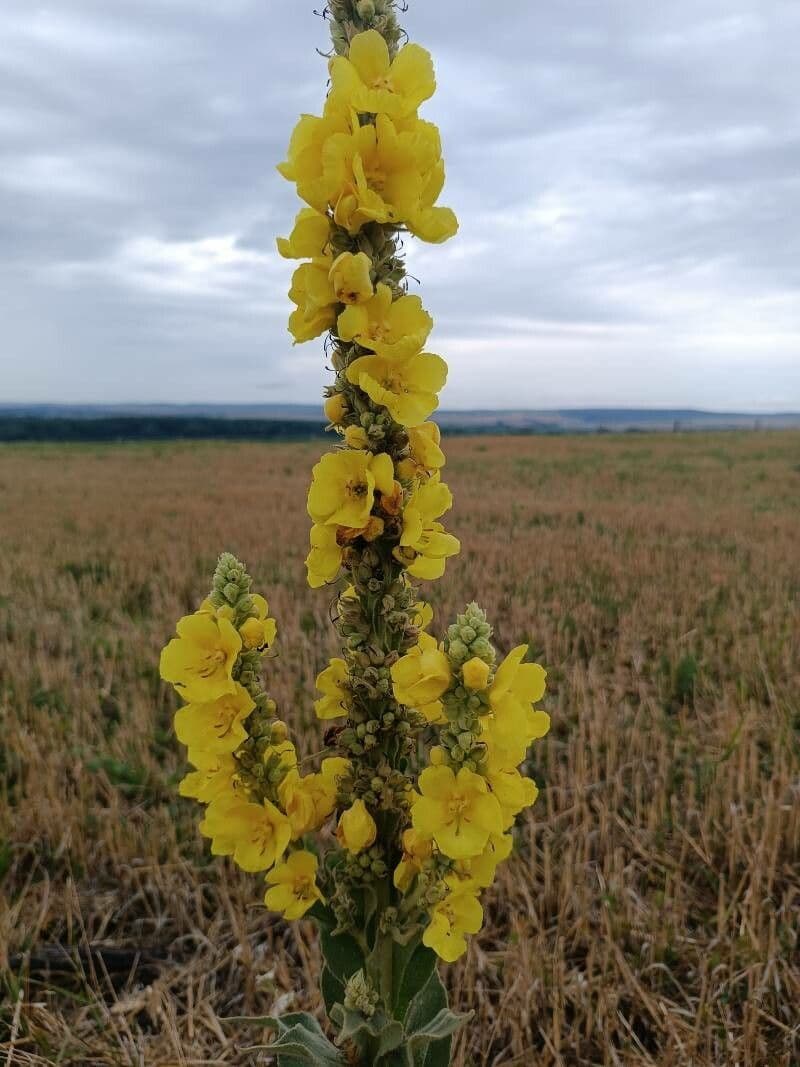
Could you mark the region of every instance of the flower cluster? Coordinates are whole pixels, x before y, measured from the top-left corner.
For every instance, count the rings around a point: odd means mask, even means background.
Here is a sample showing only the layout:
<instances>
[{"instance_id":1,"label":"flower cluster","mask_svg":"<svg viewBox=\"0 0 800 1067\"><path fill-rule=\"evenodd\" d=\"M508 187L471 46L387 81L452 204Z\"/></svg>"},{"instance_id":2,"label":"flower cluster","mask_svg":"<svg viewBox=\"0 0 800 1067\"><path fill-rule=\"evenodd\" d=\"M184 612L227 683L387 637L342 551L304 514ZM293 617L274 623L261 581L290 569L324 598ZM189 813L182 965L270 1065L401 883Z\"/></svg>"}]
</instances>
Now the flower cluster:
<instances>
[{"instance_id":1,"label":"flower cluster","mask_svg":"<svg viewBox=\"0 0 800 1067\"><path fill-rule=\"evenodd\" d=\"M461 545L440 521L452 506L439 427L431 420L448 373L444 359L426 349L434 321L408 285L401 246L406 235L440 243L457 232L454 212L436 204L445 178L439 131L417 112L436 90L431 56L416 44L401 44L395 0L328 0L334 54L329 62L330 90L320 116L302 115L279 170L305 202L288 237L277 240L281 256L302 260L292 277L289 330L296 344L327 333L326 351L336 377L326 391L324 411L336 443L314 466L306 507L312 522L306 576L312 588L330 586L341 651L319 673L314 708L325 729L320 770L302 775L293 746L259 680L258 664L276 635L265 601L251 593L249 578L232 556L221 557L211 596L196 614L183 620L162 657L162 674L188 702L176 713L176 731L196 769L183 780L181 792L207 805L201 828L216 854L229 855L246 871L266 871L266 905L291 920L310 913L323 932L322 994L349 1063L379 1064L428 1060L428 1048L442 1064L451 1036L465 1020L448 1011L433 954L450 963L462 955L484 919L480 897L513 849L512 828L517 815L536 800L537 787L523 772L528 746L547 732L549 716L533 707L544 696L545 671L526 660L527 646L516 647L498 665L489 622L473 603L439 641L429 633L434 612L418 595L416 581L439 579ZM281 1063L290 1063L301 1045L313 1062L344 1063L313 1019L296 1021L271 1047Z\"/></svg>"},{"instance_id":2,"label":"flower cluster","mask_svg":"<svg viewBox=\"0 0 800 1067\"><path fill-rule=\"evenodd\" d=\"M427 718L437 726L439 744L430 749L429 764L419 775L419 792L412 797L411 825L403 835L404 854L394 873L394 885L405 894L402 913L411 914L428 911L429 920L422 941L450 963L466 950L465 934L477 932L483 922L479 894L493 882L498 864L508 857L512 849L510 830L518 813L535 802L538 792L534 782L519 772L529 745L549 730L549 715L532 707L545 693L545 672L539 665L523 663L528 646L518 646L496 668L491 629L482 610L472 603L450 628L441 648L430 638L396 662L391 672L397 699L420 701Z\"/></svg>"},{"instance_id":3,"label":"flower cluster","mask_svg":"<svg viewBox=\"0 0 800 1067\"><path fill-rule=\"evenodd\" d=\"M302 917L322 896L317 883L317 856L301 847L302 836L320 828L335 810L340 780L349 774L349 764L342 758L323 759L320 772L301 776L295 747L289 739L286 725L275 717L275 705L261 686L260 662L276 639L277 628L264 598L251 592L251 577L234 557L225 553L218 563L210 596L195 613L179 620L176 635L161 652L160 676L172 684L185 703L175 714L176 737L187 747L189 761L195 769L180 782L180 794L205 804L205 816L199 827L216 855L229 855L246 872L267 872L266 905L293 920Z\"/></svg>"}]
</instances>

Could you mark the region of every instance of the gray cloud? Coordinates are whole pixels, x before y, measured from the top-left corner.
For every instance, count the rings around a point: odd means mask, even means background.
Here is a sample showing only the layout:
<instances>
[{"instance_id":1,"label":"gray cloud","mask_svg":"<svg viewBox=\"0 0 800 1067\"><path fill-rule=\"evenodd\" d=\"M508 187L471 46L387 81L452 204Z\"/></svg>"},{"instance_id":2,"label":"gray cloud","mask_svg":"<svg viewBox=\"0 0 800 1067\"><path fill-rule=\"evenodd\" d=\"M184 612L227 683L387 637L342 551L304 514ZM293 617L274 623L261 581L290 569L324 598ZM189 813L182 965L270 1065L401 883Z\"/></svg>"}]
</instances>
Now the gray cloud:
<instances>
[{"instance_id":1,"label":"gray cloud","mask_svg":"<svg viewBox=\"0 0 800 1067\"><path fill-rule=\"evenodd\" d=\"M440 249L409 243L409 260L436 320L435 347L452 362L445 405L691 404L733 408L800 408L800 122L797 115L800 8L783 0L676 0L664 6L629 0L577 0L554 4L415 2L405 18L410 34L434 52L441 87L425 114L441 125L449 169L445 197L462 219L460 236ZM320 344L291 348L285 329L290 266L274 253L274 235L287 232L297 207L294 192L274 171L298 112L319 110L324 92L325 27L309 3L240 0L61 0L57 6L5 0L0 12L0 291L4 338L0 356L0 400L97 401L315 400L327 374Z\"/></svg>"}]
</instances>

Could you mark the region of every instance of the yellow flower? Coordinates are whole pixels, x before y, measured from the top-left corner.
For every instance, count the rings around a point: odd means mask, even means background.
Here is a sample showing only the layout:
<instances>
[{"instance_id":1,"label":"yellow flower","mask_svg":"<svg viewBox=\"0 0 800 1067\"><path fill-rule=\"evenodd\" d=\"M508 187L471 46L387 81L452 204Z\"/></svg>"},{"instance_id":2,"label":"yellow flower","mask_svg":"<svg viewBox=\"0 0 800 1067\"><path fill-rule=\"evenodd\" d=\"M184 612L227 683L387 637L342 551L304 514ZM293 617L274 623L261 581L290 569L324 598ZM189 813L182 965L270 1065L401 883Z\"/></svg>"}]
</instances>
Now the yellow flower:
<instances>
[{"instance_id":1,"label":"yellow flower","mask_svg":"<svg viewBox=\"0 0 800 1067\"><path fill-rule=\"evenodd\" d=\"M452 677L449 658L438 647L435 639L423 631L417 644L391 666L391 675L395 697L399 703L419 708L438 700L449 687Z\"/></svg>"},{"instance_id":2,"label":"yellow flower","mask_svg":"<svg viewBox=\"0 0 800 1067\"><path fill-rule=\"evenodd\" d=\"M495 754L490 750L486 778L493 794L499 801L503 818L503 832L511 827L517 814L525 808L533 805L538 797L538 788L533 780L523 775L515 768L510 768L500 765Z\"/></svg>"},{"instance_id":3,"label":"yellow flower","mask_svg":"<svg viewBox=\"0 0 800 1067\"><path fill-rule=\"evenodd\" d=\"M412 117L394 122L386 115L379 113L374 124L354 125L346 132L338 132L326 137L320 150L317 141L309 148L303 172L310 180L298 183L298 193L314 207L324 211L322 196L333 209L335 223L353 235L369 222L398 225L404 222L409 230L424 240L438 242L445 240L456 232L458 223L451 209L434 206L445 181L439 132L435 125ZM317 137L319 132L308 127L308 136Z\"/></svg>"},{"instance_id":4,"label":"yellow flower","mask_svg":"<svg viewBox=\"0 0 800 1067\"><path fill-rule=\"evenodd\" d=\"M346 703L350 695L348 686L349 674L346 662L340 658L333 658L328 667L319 674L316 680L316 687L324 696L315 702L314 707L318 718L322 720L331 720L347 714L347 707Z\"/></svg>"},{"instance_id":5,"label":"yellow flower","mask_svg":"<svg viewBox=\"0 0 800 1067\"><path fill-rule=\"evenodd\" d=\"M464 859L480 855L484 850L491 835L502 833L502 812L497 798L489 793L486 781L479 775L463 767L455 774L449 766L426 767L419 776L420 797L414 804L412 810L412 825L422 834L433 838L441 852L453 859Z\"/></svg>"},{"instance_id":6,"label":"yellow flower","mask_svg":"<svg viewBox=\"0 0 800 1067\"><path fill-rule=\"evenodd\" d=\"M344 433L344 440L347 446L352 449L359 450L366 449L369 439L367 434L363 427L359 425L352 425L347 427Z\"/></svg>"},{"instance_id":7,"label":"yellow flower","mask_svg":"<svg viewBox=\"0 0 800 1067\"><path fill-rule=\"evenodd\" d=\"M342 341L356 341L360 346L387 358L404 359L421 351L433 327L433 319L423 308L421 298L411 295L404 295L393 301L392 291L386 284L379 283L372 298L363 304L346 308L338 317L337 331Z\"/></svg>"},{"instance_id":8,"label":"yellow flower","mask_svg":"<svg viewBox=\"0 0 800 1067\"><path fill-rule=\"evenodd\" d=\"M441 468L445 463L445 456L440 446L440 431L438 425L432 422L424 422L419 425L407 429L410 453L408 459L401 461L398 468L400 477L407 481L422 477Z\"/></svg>"},{"instance_id":9,"label":"yellow flower","mask_svg":"<svg viewBox=\"0 0 800 1067\"><path fill-rule=\"evenodd\" d=\"M276 167L282 176L288 180L296 183L298 195L320 214L327 210L331 180L323 171L323 150L329 138L337 134L343 136L350 134L352 127L352 118L349 109L338 107L330 97L323 116L302 115L292 132L286 161Z\"/></svg>"},{"instance_id":10,"label":"yellow flower","mask_svg":"<svg viewBox=\"0 0 800 1067\"><path fill-rule=\"evenodd\" d=\"M217 755L234 752L248 736L243 722L256 706L250 695L242 686L236 683L234 692L223 695L213 702L188 704L177 711L174 720L176 734L179 740L189 748L189 760L196 764L195 754Z\"/></svg>"},{"instance_id":11,"label":"yellow flower","mask_svg":"<svg viewBox=\"0 0 800 1067\"><path fill-rule=\"evenodd\" d=\"M443 525L435 520L452 506L452 496L447 486L440 482L438 473L426 483L417 486L408 501L403 514L403 530L397 557L406 563L409 574L420 579L433 579L441 577L445 569L446 559L460 552L460 543L457 538L445 532Z\"/></svg>"},{"instance_id":12,"label":"yellow flower","mask_svg":"<svg viewBox=\"0 0 800 1067\"><path fill-rule=\"evenodd\" d=\"M326 417L332 425L341 425L349 410L345 397L340 393L336 393L326 399L324 405L324 410Z\"/></svg>"},{"instance_id":13,"label":"yellow flower","mask_svg":"<svg viewBox=\"0 0 800 1067\"><path fill-rule=\"evenodd\" d=\"M456 873L458 882L465 887L473 891L490 887L494 881L498 865L507 859L513 848L513 838L509 833L501 836L492 836L485 849L479 856L456 862Z\"/></svg>"},{"instance_id":14,"label":"yellow flower","mask_svg":"<svg viewBox=\"0 0 800 1067\"><path fill-rule=\"evenodd\" d=\"M294 227L289 238L277 238L277 245L280 255L285 258L302 259L308 258L313 259L324 255L328 246L330 237L330 223L327 216L311 208L303 208L296 217Z\"/></svg>"},{"instance_id":15,"label":"yellow flower","mask_svg":"<svg viewBox=\"0 0 800 1067\"><path fill-rule=\"evenodd\" d=\"M222 797L234 797L239 782L236 776L237 766L233 756L227 753L213 754L199 751L192 753L191 761L197 769L185 776L179 784L179 795L191 798L208 805Z\"/></svg>"},{"instance_id":16,"label":"yellow flower","mask_svg":"<svg viewBox=\"0 0 800 1067\"><path fill-rule=\"evenodd\" d=\"M338 790L340 780L351 773L351 766L350 761L343 757L330 757L323 760L321 766L321 775L325 780L335 791Z\"/></svg>"},{"instance_id":17,"label":"yellow flower","mask_svg":"<svg viewBox=\"0 0 800 1067\"><path fill-rule=\"evenodd\" d=\"M342 557L342 549L337 540L337 527L314 524L310 532L310 551L306 559L308 585L312 588L319 588L334 580L338 574L341 567Z\"/></svg>"},{"instance_id":18,"label":"yellow flower","mask_svg":"<svg viewBox=\"0 0 800 1067\"><path fill-rule=\"evenodd\" d=\"M274 769L284 775L297 767L297 754L294 744L287 739L280 741L273 737L272 743L267 746L262 756L262 762L274 764Z\"/></svg>"},{"instance_id":19,"label":"yellow flower","mask_svg":"<svg viewBox=\"0 0 800 1067\"><path fill-rule=\"evenodd\" d=\"M292 769L285 775L278 789L278 796L282 808L290 822L293 841L310 830L314 824L315 818L315 812L314 799L309 788L309 776L301 777L297 769Z\"/></svg>"},{"instance_id":20,"label":"yellow flower","mask_svg":"<svg viewBox=\"0 0 800 1067\"><path fill-rule=\"evenodd\" d=\"M266 875L266 882L271 887L266 891L264 902L269 909L282 913L286 920L299 920L318 901L323 901L323 897L316 883L318 863L316 856L306 851L296 851L290 855L286 861L273 869Z\"/></svg>"},{"instance_id":21,"label":"yellow flower","mask_svg":"<svg viewBox=\"0 0 800 1067\"><path fill-rule=\"evenodd\" d=\"M338 302L348 305L364 304L374 296L374 289L370 274L372 265L370 258L363 251L356 254L344 251L334 260L329 273L329 279Z\"/></svg>"},{"instance_id":22,"label":"yellow flower","mask_svg":"<svg viewBox=\"0 0 800 1067\"><path fill-rule=\"evenodd\" d=\"M202 834L213 838L216 848L231 849L234 860L244 871L255 872L272 867L285 851L291 838L291 827L288 817L267 800L260 804L241 799L231 803L211 804L207 810L205 819L200 827Z\"/></svg>"},{"instance_id":23,"label":"yellow flower","mask_svg":"<svg viewBox=\"0 0 800 1067\"><path fill-rule=\"evenodd\" d=\"M327 772L311 774L301 777L295 768L289 772L279 786L279 799L292 827L292 840L296 839L304 834L318 829L332 813L335 807L337 792L336 778L330 774L330 767Z\"/></svg>"},{"instance_id":24,"label":"yellow flower","mask_svg":"<svg viewBox=\"0 0 800 1067\"><path fill-rule=\"evenodd\" d=\"M417 874L423 869L424 861L431 857L433 849L433 843L431 839L422 836L411 826L404 831L402 838L403 848L403 856L394 872L393 881L396 888L406 894Z\"/></svg>"},{"instance_id":25,"label":"yellow flower","mask_svg":"<svg viewBox=\"0 0 800 1067\"><path fill-rule=\"evenodd\" d=\"M215 607L210 598L206 598L201 604L196 614L204 614L212 616L215 618L224 618L233 623L236 614L234 608L227 604L223 604Z\"/></svg>"},{"instance_id":26,"label":"yellow flower","mask_svg":"<svg viewBox=\"0 0 800 1067\"><path fill-rule=\"evenodd\" d=\"M369 396L373 402L386 408L394 420L401 425L410 426L420 423L438 407L438 391L444 386L447 376L447 364L441 357L427 353L420 353L401 360L374 355L357 358L347 369L347 378Z\"/></svg>"},{"instance_id":27,"label":"yellow flower","mask_svg":"<svg viewBox=\"0 0 800 1067\"><path fill-rule=\"evenodd\" d=\"M440 902L433 907L429 924L423 934L423 943L434 951L440 958L449 963L455 962L466 950L466 942L465 935L477 933L480 929L483 921L483 909L477 897L466 889L457 889L452 891Z\"/></svg>"},{"instance_id":28,"label":"yellow flower","mask_svg":"<svg viewBox=\"0 0 800 1067\"><path fill-rule=\"evenodd\" d=\"M336 321L336 297L329 276L331 262L328 257L321 257L302 264L294 271L289 297L298 306L289 317L289 330L293 337L295 344L305 342L318 336L333 327Z\"/></svg>"},{"instance_id":29,"label":"yellow flower","mask_svg":"<svg viewBox=\"0 0 800 1067\"><path fill-rule=\"evenodd\" d=\"M464 663L462 670L463 681L466 688L475 691L481 691L486 688L491 672L491 667L478 657L474 657Z\"/></svg>"},{"instance_id":30,"label":"yellow flower","mask_svg":"<svg viewBox=\"0 0 800 1067\"><path fill-rule=\"evenodd\" d=\"M335 97L361 113L386 114L395 117L403 117L416 111L420 104L431 97L436 89L433 64L430 54L417 44L406 44L391 62L385 38L375 30L369 30L352 37L348 57L335 56L329 63L332 91Z\"/></svg>"},{"instance_id":31,"label":"yellow flower","mask_svg":"<svg viewBox=\"0 0 800 1067\"><path fill-rule=\"evenodd\" d=\"M273 643L277 634L277 626L275 620L268 616L269 608L266 599L258 594L252 594L253 610L257 613L252 617L248 618L239 629L245 649L260 649Z\"/></svg>"},{"instance_id":32,"label":"yellow flower","mask_svg":"<svg viewBox=\"0 0 800 1067\"><path fill-rule=\"evenodd\" d=\"M233 668L242 644L241 638L229 620L202 612L181 618L176 627L178 636L161 651L160 672L162 679L173 684L183 698L192 703L206 703L237 690L232 677Z\"/></svg>"},{"instance_id":33,"label":"yellow flower","mask_svg":"<svg viewBox=\"0 0 800 1067\"><path fill-rule=\"evenodd\" d=\"M367 525L374 502L375 490L391 494L394 484L394 471L391 457L385 453L374 455L367 451L342 451L327 454L314 466L312 482L308 498L308 512L314 522L323 525L337 525L359 530Z\"/></svg>"},{"instance_id":34,"label":"yellow flower","mask_svg":"<svg viewBox=\"0 0 800 1067\"><path fill-rule=\"evenodd\" d=\"M419 601L413 605L412 612L412 623L424 632L433 621L433 607L429 604L423 601Z\"/></svg>"},{"instance_id":35,"label":"yellow flower","mask_svg":"<svg viewBox=\"0 0 800 1067\"><path fill-rule=\"evenodd\" d=\"M550 719L546 712L533 709L531 705L543 697L546 684L546 671L537 664L522 663L529 647L521 645L512 650L498 668L488 694L492 714L482 720L483 729L497 765L515 766L523 761L527 749L531 742L544 736L549 731Z\"/></svg>"},{"instance_id":36,"label":"yellow flower","mask_svg":"<svg viewBox=\"0 0 800 1067\"><path fill-rule=\"evenodd\" d=\"M373 818L368 811L362 799L356 799L351 807L342 813L337 828L336 835L340 845L352 854L357 854L368 848L374 843L377 833L377 828Z\"/></svg>"}]
</instances>

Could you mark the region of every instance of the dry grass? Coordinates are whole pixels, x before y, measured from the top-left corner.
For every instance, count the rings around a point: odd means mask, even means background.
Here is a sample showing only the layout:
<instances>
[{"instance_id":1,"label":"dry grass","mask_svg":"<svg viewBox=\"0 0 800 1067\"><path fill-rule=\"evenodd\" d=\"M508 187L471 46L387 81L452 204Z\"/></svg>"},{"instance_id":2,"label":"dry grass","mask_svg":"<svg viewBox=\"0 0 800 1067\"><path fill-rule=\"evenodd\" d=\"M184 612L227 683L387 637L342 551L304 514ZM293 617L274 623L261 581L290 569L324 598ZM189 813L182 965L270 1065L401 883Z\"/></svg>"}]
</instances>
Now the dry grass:
<instances>
[{"instance_id":1,"label":"dry grass","mask_svg":"<svg viewBox=\"0 0 800 1067\"><path fill-rule=\"evenodd\" d=\"M490 897L488 926L449 979L457 1007L475 1007L478 1017L459 1044L456 1065L795 1065L800 1063L800 742L798 594L800 590L800 434L450 440L449 480L457 497L451 524L465 550L432 592L440 626L474 596L491 612L503 650L524 638L549 669L552 732L532 756L542 798L519 831L518 850ZM219 1019L288 1004L317 1008L315 946L308 926L286 926L257 907L260 882L208 857L196 830L196 809L173 794L182 759L170 731L173 697L157 682L157 655L176 618L202 597L218 550L229 547L248 561L281 624L281 658L272 665L272 690L308 752L319 742L311 711L313 676L334 648L327 595L304 588L305 488L319 446L198 445L6 449L0 453L0 800L0 961L6 996L0 1007L0 1064L138 1065L253 1064L261 1059L239 1047L260 1032L231 1034ZM73 960L43 966L60 945ZM136 969L135 951L157 958Z\"/></svg>"}]
</instances>

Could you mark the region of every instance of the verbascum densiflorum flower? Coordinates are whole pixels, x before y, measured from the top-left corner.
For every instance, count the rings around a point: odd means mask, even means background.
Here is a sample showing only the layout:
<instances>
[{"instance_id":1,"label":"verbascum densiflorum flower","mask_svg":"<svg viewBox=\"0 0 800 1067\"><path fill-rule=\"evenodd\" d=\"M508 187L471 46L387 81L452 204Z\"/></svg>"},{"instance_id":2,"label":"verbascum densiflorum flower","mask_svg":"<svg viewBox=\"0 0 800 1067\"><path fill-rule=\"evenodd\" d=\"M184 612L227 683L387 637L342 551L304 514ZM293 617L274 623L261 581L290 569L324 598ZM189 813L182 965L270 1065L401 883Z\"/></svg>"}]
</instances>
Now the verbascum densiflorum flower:
<instances>
[{"instance_id":1,"label":"verbascum densiflorum flower","mask_svg":"<svg viewBox=\"0 0 800 1067\"><path fill-rule=\"evenodd\" d=\"M328 97L322 118L304 114L292 134L286 160L278 169L285 178L296 183L298 195L320 214L331 209L335 223L353 236L369 223L401 225L425 241L439 244L457 233L458 223L451 209L435 205L445 179L439 131L434 124L419 119L414 115L393 119L386 114L377 114L373 123L360 124L357 115L340 94L333 93Z\"/></svg>"},{"instance_id":2,"label":"verbascum densiflorum flower","mask_svg":"<svg viewBox=\"0 0 800 1067\"><path fill-rule=\"evenodd\" d=\"M257 594L251 594L251 613L239 627L239 633L245 649L252 650L260 650L273 644L277 635L277 622L269 616L269 605L265 598Z\"/></svg>"},{"instance_id":3,"label":"verbascum densiflorum flower","mask_svg":"<svg viewBox=\"0 0 800 1067\"><path fill-rule=\"evenodd\" d=\"M423 869L425 862L431 858L433 851L433 839L422 835L414 828L410 827L404 831L402 838L403 852L401 861L394 870L393 879L395 887L403 893L408 892L416 877Z\"/></svg>"},{"instance_id":4,"label":"verbascum densiflorum flower","mask_svg":"<svg viewBox=\"0 0 800 1067\"><path fill-rule=\"evenodd\" d=\"M277 238L277 247L280 255L285 258L296 259L317 259L325 256L329 249L330 237L330 222L327 216L311 208L303 208L296 217L293 229L288 238Z\"/></svg>"},{"instance_id":5,"label":"verbascum densiflorum flower","mask_svg":"<svg viewBox=\"0 0 800 1067\"><path fill-rule=\"evenodd\" d=\"M387 285L379 283L373 296L362 304L348 307L338 316L337 327L338 336L344 341L356 341L360 346L388 359L402 360L421 351L433 327L433 319L423 308L419 297L412 295L403 295L396 299Z\"/></svg>"},{"instance_id":6,"label":"verbascum densiflorum flower","mask_svg":"<svg viewBox=\"0 0 800 1067\"><path fill-rule=\"evenodd\" d=\"M438 392L444 386L447 376L447 365L441 357L426 353L419 353L403 359L374 355L357 358L347 369L347 380L357 386L377 404L385 407L395 421L402 426L415 426L425 420L439 406Z\"/></svg>"},{"instance_id":7,"label":"verbascum densiflorum flower","mask_svg":"<svg viewBox=\"0 0 800 1067\"><path fill-rule=\"evenodd\" d=\"M317 717L323 720L335 719L347 714L350 691L348 682L349 674L347 663L342 658L334 658L326 669L319 674L316 681L316 687L324 695L313 704Z\"/></svg>"},{"instance_id":8,"label":"verbascum densiflorum flower","mask_svg":"<svg viewBox=\"0 0 800 1067\"><path fill-rule=\"evenodd\" d=\"M290 821L292 832L292 840L319 829L334 811L337 797L337 781L325 764L332 761L323 761L323 767L320 772L302 776L295 770L289 772L281 782L278 791L281 806Z\"/></svg>"},{"instance_id":9,"label":"verbascum densiflorum flower","mask_svg":"<svg viewBox=\"0 0 800 1067\"><path fill-rule=\"evenodd\" d=\"M405 481L425 479L445 465L446 458L441 446L441 434L437 424L429 421L407 428L409 455L403 458L397 466L398 477Z\"/></svg>"},{"instance_id":10,"label":"verbascum densiflorum flower","mask_svg":"<svg viewBox=\"0 0 800 1067\"><path fill-rule=\"evenodd\" d=\"M444 899L433 907L429 923L423 934L423 943L434 950L438 956L446 962L455 962L466 950L466 934L473 934L479 931L483 922L483 908L475 895L466 888L453 888Z\"/></svg>"},{"instance_id":11,"label":"verbascum densiflorum flower","mask_svg":"<svg viewBox=\"0 0 800 1067\"><path fill-rule=\"evenodd\" d=\"M340 104L348 106L361 113L384 114L394 118L403 118L416 112L417 108L434 94L436 86L433 63L430 53L419 45L408 43L391 59L386 41L377 31L369 30L355 36L350 43L349 55L332 57L329 64L332 97Z\"/></svg>"},{"instance_id":12,"label":"verbascum densiflorum flower","mask_svg":"<svg viewBox=\"0 0 800 1067\"><path fill-rule=\"evenodd\" d=\"M504 832L512 826L517 815L525 808L533 805L538 797L538 788L533 780L521 774L517 767L509 767L499 760L495 753L491 752L484 772L489 788L500 804L502 815L502 827Z\"/></svg>"},{"instance_id":13,"label":"verbascum densiflorum flower","mask_svg":"<svg viewBox=\"0 0 800 1067\"><path fill-rule=\"evenodd\" d=\"M494 758L513 767L524 761L526 750L533 741L544 736L549 731L550 719L548 713L532 708L544 695L546 684L546 671L537 664L523 662L529 646L521 645L512 650L498 668L488 694L491 713L482 719L483 732Z\"/></svg>"},{"instance_id":14,"label":"verbascum densiflorum flower","mask_svg":"<svg viewBox=\"0 0 800 1067\"><path fill-rule=\"evenodd\" d=\"M376 492L390 496L394 490L394 464L389 454L375 455L366 451L343 451L327 454L314 466L308 500L308 513L317 525L339 526L355 530L363 530L369 522Z\"/></svg>"},{"instance_id":15,"label":"verbascum densiflorum flower","mask_svg":"<svg viewBox=\"0 0 800 1067\"><path fill-rule=\"evenodd\" d=\"M418 833L433 839L441 852L452 859L465 859L481 855L491 836L502 834L504 827L501 807L498 799L490 792L485 778L463 767L455 774L449 766L427 767L419 776L420 796L412 806L412 825Z\"/></svg>"},{"instance_id":16,"label":"verbascum densiflorum flower","mask_svg":"<svg viewBox=\"0 0 800 1067\"><path fill-rule=\"evenodd\" d=\"M339 844L351 854L359 854L372 845L375 841L377 834L377 827L363 800L357 799L340 817L336 833Z\"/></svg>"},{"instance_id":17,"label":"verbascum densiflorum flower","mask_svg":"<svg viewBox=\"0 0 800 1067\"><path fill-rule=\"evenodd\" d=\"M330 257L320 257L309 262L301 264L293 274L289 297L297 306L290 316L288 328L296 343L303 343L321 335L330 329L336 323L336 297L330 278L332 263Z\"/></svg>"},{"instance_id":18,"label":"verbascum densiflorum flower","mask_svg":"<svg viewBox=\"0 0 800 1067\"><path fill-rule=\"evenodd\" d=\"M317 857L309 852L301 850L292 853L285 862L273 868L266 876L266 881L269 887L265 893L264 902L269 909L281 913L287 921L301 918L317 901L322 902L324 898L316 883L318 864Z\"/></svg>"},{"instance_id":19,"label":"verbascum densiflorum flower","mask_svg":"<svg viewBox=\"0 0 800 1067\"><path fill-rule=\"evenodd\" d=\"M172 683L183 698L191 702L202 703L213 701L224 695L236 693L236 685L232 676L233 667L242 645L242 639L229 619L199 612L193 615L183 617L176 626L178 636L169 643L161 653L160 670L162 679Z\"/></svg>"},{"instance_id":20,"label":"verbascum densiflorum flower","mask_svg":"<svg viewBox=\"0 0 800 1067\"><path fill-rule=\"evenodd\" d=\"M372 262L365 253L342 252L332 263L329 272L329 279L337 302L351 306L357 306L369 302L374 296L375 291L371 278Z\"/></svg>"},{"instance_id":21,"label":"verbascum densiflorum flower","mask_svg":"<svg viewBox=\"0 0 800 1067\"><path fill-rule=\"evenodd\" d=\"M243 722L255 708L255 703L249 693L236 682L234 692L224 694L211 703L187 704L176 712L174 722L176 736L188 749L188 759L194 763L196 756L225 754L232 753L248 736Z\"/></svg>"},{"instance_id":22,"label":"verbascum densiflorum flower","mask_svg":"<svg viewBox=\"0 0 800 1067\"><path fill-rule=\"evenodd\" d=\"M331 182L323 175L323 150L329 138L337 134L349 134L352 128L353 117L349 108L339 105L329 98L322 117L303 114L291 134L286 160L276 168L284 178L296 184L298 195L319 214L325 215L328 209L328 192Z\"/></svg>"},{"instance_id":23,"label":"verbascum densiflorum flower","mask_svg":"<svg viewBox=\"0 0 800 1067\"><path fill-rule=\"evenodd\" d=\"M203 751L193 753L191 761L196 769L188 773L179 784L179 792L181 796L195 799L204 804L209 804L222 797L232 796L241 785L237 775L237 764L231 754L214 754Z\"/></svg>"},{"instance_id":24,"label":"verbascum densiflorum flower","mask_svg":"<svg viewBox=\"0 0 800 1067\"><path fill-rule=\"evenodd\" d=\"M310 533L310 551L306 559L307 577L308 583L311 588L319 588L333 581L339 573L342 565L342 548L338 540L338 532L336 526L313 524Z\"/></svg>"},{"instance_id":25,"label":"verbascum densiflorum flower","mask_svg":"<svg viewBox=\"0 0 800 1067\"><path fill-rule=\"evenodd\" d=\"M410 575L423 579L433 579L441 577L445 570L446 560L460 552L460 543L458 539L445 531L443 525L437 521L452 505L452 496L449 489L436 475L415 488L403 510L403 530L399 545L395 552L396 557L405 564Z\"/></svg>"},{"instance_id":26,"label":"verbascum densiflorum flower","mask_svg":"<svg viewBox=\"0 0 800 1067\"><path fill-rule=\"evenodd\" d=\"M212 839L212 852L217 855L232 855L238 866L250 873L265 870L273 866L285 853L292 836L291 825L287 816L268 800L259 803L237 798L220 798L211 803L206 810L205 818L200 825L201 834Z\"/></svg>"},{"instance_id":27,"label":"verbascum densiflorum flower","mask_svg":"<svg viewBox=\"0 0 800 1067\"><path fill-rule=\"evenodd\" d=\"M450 885L460 884L473 892L490 887L495 880L498 866L510 856L513 849L513 837L506 833L500 836L492 835L483 852L478 856L456 862L452 875L447 879Z\"/></svg>"},{"instance_id":28,"label":"verbascum densiflorum flower","mask_svg":"<svg viewBox=\"0 0 800 1067\"><path fill-rule=\"evenodd\" d=\"M439 699L448 688L452 678L450 660L438 647L435 639L422 631L417 645L390 667L394 694L399 703L414 707L423 713L429 722L437 721L441 713Z\"/></svg>"}]
</instances>

